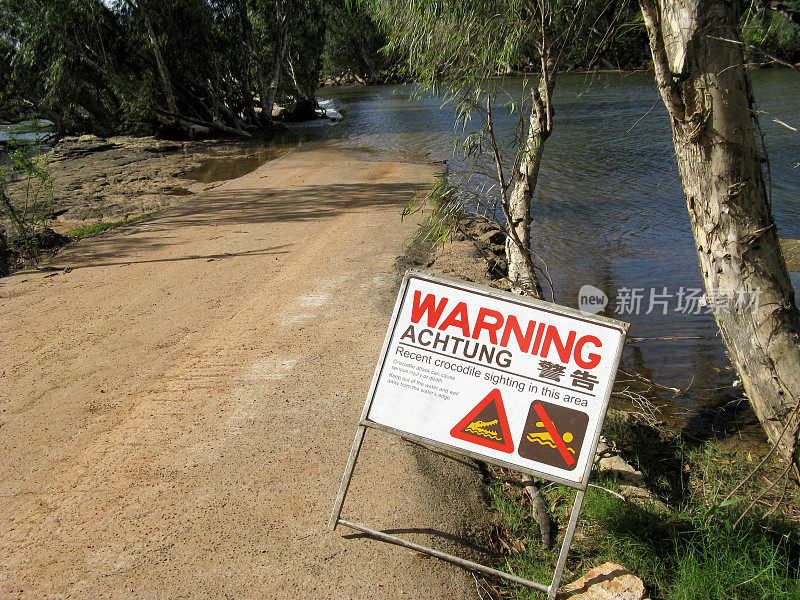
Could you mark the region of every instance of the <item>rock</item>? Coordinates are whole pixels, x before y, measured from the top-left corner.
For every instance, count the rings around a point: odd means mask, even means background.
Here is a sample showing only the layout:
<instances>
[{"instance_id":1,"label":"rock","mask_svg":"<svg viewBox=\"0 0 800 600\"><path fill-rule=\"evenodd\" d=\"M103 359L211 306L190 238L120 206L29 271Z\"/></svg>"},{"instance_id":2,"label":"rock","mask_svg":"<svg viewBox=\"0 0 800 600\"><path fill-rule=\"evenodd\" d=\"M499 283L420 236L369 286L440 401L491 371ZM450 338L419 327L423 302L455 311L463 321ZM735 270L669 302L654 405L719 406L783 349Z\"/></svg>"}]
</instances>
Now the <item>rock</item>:
<instances>
[{"instance_id":1,"label":"rock","mask_svg":"<svg viewBox=\"0 0 800 600\"><path fill-rule=\"evenodd\" d=\"M643 479L643 474L628 463L619 455L612 455L601 458L598 463L600 472L634 484L639 484Z\"/></svg>"},{"instance_id":2,"label":"rock","mask_svg":"<svg viewBox=\"0 0 800 600\"><path fill-rule=\"evenodd\" d=\"M286 112L284 113L283 118L288 121L294 122L307 121L317 118L316 108L318 107L316 100L313 98L298 98Z\"/></svg>"},{"instance_id":3,"label":"rock","mask_svg":"<svg viewBox=\"0 0 800 600\"><path fill-rule=\"evenodd\" d=\"M653 498L652 493L648 489L630 485L622 485L620 488L620 492L622 496L628 499L644 499L649 500Z\"/></svg>"},{"instance_id":4,"label":"rock","mask_svg":"<svg viewBox=\"0 0 800 600\"><path fill-rule=\"evenodd\" d=\"M604 436L600 436L597 444L595 462L606 456L613 454L607 441Z\"/></svg>"},{"instance_id":5,"label":"rock","mask_svg":"<svg viewBox=\"0 0 800 600\"><path fill-rule=\"evenodd\" d=\"M620 456L608 443L605 437L601 436L599 439L595 456L595 461L601 473L611 475L617 479L637 485L643 481L643 474L637 470Z\"/></svg>"},{"instance_id":6,"label":"rock","mask_svg":"<svg viewBox=\"0 0 800 600\"><path fill-rule=\"evenodd\" d=\"M631 485L621 485L620 492L623 497L652 512L663 513L667 514L672 512L672 509L666 504L653 495L651 491L645 488Z\"/></svg>"},{"instance_id":7,"label":"rock","mask_svg":"<svg viewBox=\"0 0 800 600\"><path fill-rule=\"evenodd\" d=\"M590 570L581 578L559 589L557 596L558 600L645 600L646 591L642 580L620 565L608 562Z\"/></svg>"}]
</instances>

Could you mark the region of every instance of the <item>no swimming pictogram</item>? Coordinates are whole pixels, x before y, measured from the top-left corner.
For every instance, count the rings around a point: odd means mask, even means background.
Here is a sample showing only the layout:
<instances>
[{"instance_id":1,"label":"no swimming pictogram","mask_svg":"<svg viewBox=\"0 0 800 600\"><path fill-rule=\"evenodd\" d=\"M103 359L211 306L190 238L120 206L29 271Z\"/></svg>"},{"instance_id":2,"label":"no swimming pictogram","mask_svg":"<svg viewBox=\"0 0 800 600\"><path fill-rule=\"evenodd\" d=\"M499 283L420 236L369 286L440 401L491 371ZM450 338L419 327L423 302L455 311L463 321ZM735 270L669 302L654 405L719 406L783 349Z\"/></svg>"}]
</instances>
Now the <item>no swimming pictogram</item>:
<instances>
[{"instance_id":1,"label":"no swimming pictogram","mask_svg":"<svg viewBox=\"0 0 800 600\"><path fill-rule=\"evenodd\" d=\"M519 454L524 458L567 470L572 470L576 467L585 435L589 419L586 413L546 402L536 401L531 404L519 446Z\"/></svg>"},{"instance_id":2,"label":"no swimming pictogram","mask_svg":"<svg viewBox=\"0 0 800 600\"><path fill-rule=\"evenodd\" d=\"M455 438L507 453L513 453L514 447L500 391L495 388L480 402L451 430L450 434Z\"/></svg>"}]
</instances>

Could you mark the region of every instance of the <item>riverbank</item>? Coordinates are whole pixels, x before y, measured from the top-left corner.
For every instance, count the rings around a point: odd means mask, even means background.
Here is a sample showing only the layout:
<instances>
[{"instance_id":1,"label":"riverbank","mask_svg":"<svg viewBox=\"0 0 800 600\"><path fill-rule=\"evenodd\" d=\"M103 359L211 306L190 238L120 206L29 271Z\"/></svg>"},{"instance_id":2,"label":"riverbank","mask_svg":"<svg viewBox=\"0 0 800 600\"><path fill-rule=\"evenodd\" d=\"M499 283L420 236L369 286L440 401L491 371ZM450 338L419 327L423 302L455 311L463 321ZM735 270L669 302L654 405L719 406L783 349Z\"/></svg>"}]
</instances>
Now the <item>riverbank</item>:
<instances>
[{"instance_id":1,"label":"riverbank","mask_svg":"<svg viewBox=\"0 0 800 600\"><path fill-rule=\"evenodd\" d=\"M190 197L219 186L222 181L240 176L299 145L301 140L288 137L272 142L243 142L232 140L213 140L177 142L148 137L121 136L108 138L85 135L64 138L44 155L52 184L53 195L45 216L56 233L68 234L76 228L132 219L178 205ZM25 181L10 184L11 195L20 197Z\"/></svg>"},{"instance_id":2,"label":"riverbank","mask_svg":"<svg viewBox=\"0 0 800 600\"><path fill-rule=\"evenodd\" d=\"M800 506L795 485L785 480L785 465L770 455L770 446L745 400L706 410L704 427L685 428L662 420L656 407L649 403L650 385L621 372L616 383L578 529L568 558L562 586L600 565L622 566L610 576L589 580L606 591L577 597L678 600L697 597L712 600L772 598L796 598L800 592ZM496 567L519 576L545 582L551 579L575 491L543 481L539 485L545 504L559 529L552 549L542 548L543 533L534 516L533 500L518 472L487 466L485 482L494 525L490 534ZM502 289L508 289L498 228L480 217L467 216L461 220L453 240L418 263L431 272ZM543 594L489 579L482 588L493 599L542 599ZM755 476L747 475L761 464ZM576 586L586 593L588 586Z\"/></svg>"},{"instance_id":3,"label":"riverbank","mask_svg":"<svg viewBox=\"0 0 800 600\"><path fill-rule=\"evenodd\" d=\"M14 599L61 593L66 597L97 597L124 588L140 591L154 587L187 597L273 593L267 582L278 579L305 595L466 598L476 594L472 577L449 566L365 539L349 539L322 531L401 273L410 265L489 286L503 287L497 229L472 218L450 244L435 252L418 244L397 260L401 245L416 229L413 219L397 220L401 205L428 183L434 166L369 160L361 154L309 145L235 180L221 183L143 222L71 245L37 271L21 272L0 283L0 318L9 361L0 375L2 443L0 521L10 533L0 544L7 570L0 578L0 588ZM609 445L642 473L642 486L603 474L589 493L564 582L609 559L622 563L644 579L655 598L672 598L692 569L699 574L692 586L719 580L717 598L751 578L763 589L791 591L787 558L799 547L784 504L781 518L761 522L762 506L739 532L726 529L764 485L757 478L724 507L724 496L741 479L743 465L756 465L768 449L737 429L710 432L724 440L694 440L623 417L605 427ZM415 540L435 522L452 540L437 535L427 543L494 563L520 575L545 580L556 556L540 548L527 494L515 474L495 469L486 470L491 511L485 511L480 471L394 439L375 436L345 511L386 528L416 529ZM572 493L553 486L543 492L562 526ZM503 598L529 597L526 591L487 583L480 593ZM778 488L761 500L768 504L782 499ZM723 571L716 554L735 566ZM316 482L312 489L303 483L310 472ZM347 346L347 358L330 350ZM763 474L773 480L777 464Z\"/></svg>"}]
</instances>

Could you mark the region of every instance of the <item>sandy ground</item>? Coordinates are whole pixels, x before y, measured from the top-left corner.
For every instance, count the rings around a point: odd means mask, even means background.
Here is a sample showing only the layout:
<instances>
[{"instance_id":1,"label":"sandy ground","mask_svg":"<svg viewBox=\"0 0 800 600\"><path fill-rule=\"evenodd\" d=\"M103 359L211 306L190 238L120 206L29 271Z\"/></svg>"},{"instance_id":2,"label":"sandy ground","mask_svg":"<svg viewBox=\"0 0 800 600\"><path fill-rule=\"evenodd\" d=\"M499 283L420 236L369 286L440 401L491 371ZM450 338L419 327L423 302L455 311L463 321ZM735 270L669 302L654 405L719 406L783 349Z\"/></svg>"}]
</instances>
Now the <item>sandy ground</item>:
<instances>
[{"instance_id":1,"label":"sandy ground","mask_svg":"<svg viewBox=\"0 0 800 600\"><path fill-rule=\"evenodd\" d=\"M399 283L395 260L416 224L398 219L399 207L414 191L430 184L434 167L390 162L369 162L338 151L305 147L198 196L152 220L86 240L65 249L48 265L62 270L20 272L0 282L0 598L474 598L473 577L457 568L400 548L325 527ZM481 552L470 533L479 522L481 495L478 475L470 465L428 452L392 436L370 432L343 515L420 540L440 531L434 544L469 555Z\"/></svg>"}]
</instances>

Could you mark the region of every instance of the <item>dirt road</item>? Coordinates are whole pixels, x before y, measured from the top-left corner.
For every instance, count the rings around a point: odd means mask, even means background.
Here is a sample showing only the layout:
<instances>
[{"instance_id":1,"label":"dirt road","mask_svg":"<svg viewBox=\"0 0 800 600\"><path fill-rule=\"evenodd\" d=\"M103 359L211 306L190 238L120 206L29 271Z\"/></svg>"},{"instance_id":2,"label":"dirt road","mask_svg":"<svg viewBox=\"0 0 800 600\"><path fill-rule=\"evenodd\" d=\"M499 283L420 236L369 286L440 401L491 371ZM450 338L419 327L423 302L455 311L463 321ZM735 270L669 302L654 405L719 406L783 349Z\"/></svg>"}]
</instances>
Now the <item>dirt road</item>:
<instances>
[{"instance_id":1,"label":"dirt road","mask_svg":"<svg viewBox=\"0 0 800 600\"><path fill-rule=\"evenodd\" d=\"M433 167L389 162L370 162L332 149L298 150L144 223L81 242L60 253L50 264L69 271L22 272L0 282L0 598L473 598L474 580L458 569L373 540L327 532L325 526L399 283L394 263L415 223L398 219L399 206L432 179ZM408 529L407 538L425 539L417 529L442 530L456 543L464 532L461 517L479 493L472 470L456 462L421 453L398 438L371 432L344 514L384 528Z\"/></svg>"}]
</instances>

